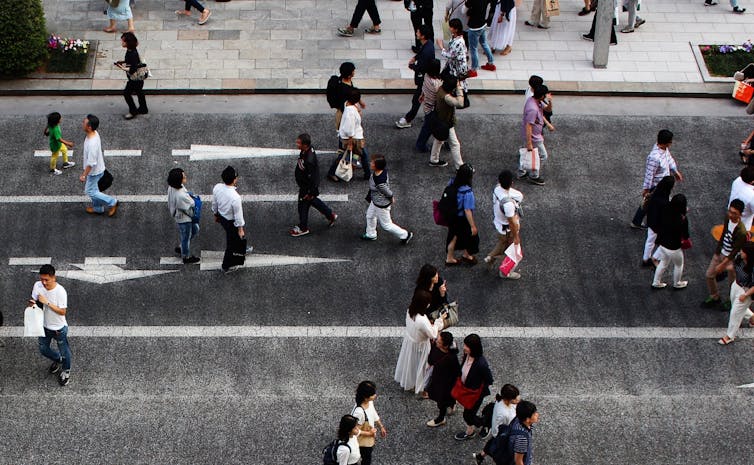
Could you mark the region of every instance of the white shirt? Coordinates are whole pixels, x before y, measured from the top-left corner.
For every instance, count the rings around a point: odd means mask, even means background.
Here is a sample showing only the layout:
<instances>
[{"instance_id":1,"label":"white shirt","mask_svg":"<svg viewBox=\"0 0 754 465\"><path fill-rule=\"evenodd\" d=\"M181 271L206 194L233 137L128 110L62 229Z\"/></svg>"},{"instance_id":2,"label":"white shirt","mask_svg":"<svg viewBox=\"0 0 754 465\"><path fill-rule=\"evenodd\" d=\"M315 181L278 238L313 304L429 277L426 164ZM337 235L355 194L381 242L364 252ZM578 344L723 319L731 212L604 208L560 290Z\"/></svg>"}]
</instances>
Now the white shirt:
<instances>
[{"instance_id":1,"label":"white shirt","mask_svg":"<svg viewBox=\"0 0 754 465\"><path fill-rule=\"evenodd\" d=\"M343 445L339 446L336 455L339 465L352 465L358 463L361 459L360 449L358 443L357 436L349 436L348 445L350 448L350 454L349 452L349 448Z\"/></svg>"},{"instance_id":2,"label":"white shirt","mask_svg":"<svg viewBox=\"0 0 754 465\"><path fill-rule=\"evenodd\" d=\"M55 306L62 309L67 309L67 293L61 285L56 283L55 287L51 290L47 290L44 286L41 281L37 281L33 287L31 296L33 300L37 300L39 295L43 295ZM66 317L57 313L52 310L45 303L44 308L44 327L51 330L60 330L67 325Z\"/></svg>"},{"instance_id":3,"label":"white shirt","mask_svg":"<svg viewBox=\"0 0 754 465\"><path fill-rule=\"evenodd\" d=\"M340 138L344 140L352 138L357 139L364 139L364 134L361 122L361 115L355 105L346 105L342 117L338 133Z\"/></svg>"},{"instance_id":4,"label":"white shirt","mask_svg":"<svg viewBox=\"0 0 754 465\"><path fill-rule=\"evenodd\" d=\"M363 409L360 405L355 406L352 410L352 414L357 420L359 425L363 425L367 418L370 426L374 427L376 423L380 418L375 409L373 403L373 401L369 401L367 408ZM366 419L364 414L366 413Z\"/></svg>"},{"instance_id":5,"label":"white shirt","mask_svg":"<svg viewBox=\"0 0 754 465\"><path fill-rule=\"evenodd\" d=\"M235 186L229 186L223 183L219 183L214 186L213 190L212 209L213 213L217 213L229 221L234 221L235 227L241 227L245 226L243 214L241 197L237 192Z\"/></svg>"},{"instance_id":6,"label":"white shirt","mask_svg":"<svg viewBox=\"0 0 754 465\"><path fill-rule=\"evenodd\" d=\"M745 183L739 175L733 182L731 188L731 192L728 204L735 199L743 200L745 207L742 213L741 218L747 231L751 230L753 219L754 221L754 187L750 184Z\"/></svg>"},{"instance_id":7,"label":"white shirt","mask_svg":"<svg viewBox=\"0 0 754 465\"><path fill-rule=\"evenodd\" d=\"M523 194L518 190L511 188L506 191L498 184L493 191L493 212L494 218L493 222L495 227L499 234L506 234L504 226L507 227L509 224L509 218L512 218L516 213L516 205L511 201L505 202L501 211L500 202L504 198L508 197L518 202L523 201Z\"/></svg>"},{"instance_id":8,"label":"white shirt","mask_svg":"<svg viewBox=\"0 0 754 465\"><path fill-rule=\"evenodd\" d=\"M497 401L494 406L491 425L491 431L492 437L497 437L499 426L504 425L509 425L512 420L516 417L516 405L512 403L510 405L506 406L503 401Z\"/></svg>"},{"instance_id":9,"label":"white shirt","mask_svg":"<svg viewBox=\"0 0 754 465\"><path fill-rule=\"evenodd\" d=\"M99 135L96 131L92 137L86 137L83 148L83 159L84 167L91 167L89 174L91 176L100 174L104 172L105 166L101 144L101 140Z\"/></svg>"}]
</instances>

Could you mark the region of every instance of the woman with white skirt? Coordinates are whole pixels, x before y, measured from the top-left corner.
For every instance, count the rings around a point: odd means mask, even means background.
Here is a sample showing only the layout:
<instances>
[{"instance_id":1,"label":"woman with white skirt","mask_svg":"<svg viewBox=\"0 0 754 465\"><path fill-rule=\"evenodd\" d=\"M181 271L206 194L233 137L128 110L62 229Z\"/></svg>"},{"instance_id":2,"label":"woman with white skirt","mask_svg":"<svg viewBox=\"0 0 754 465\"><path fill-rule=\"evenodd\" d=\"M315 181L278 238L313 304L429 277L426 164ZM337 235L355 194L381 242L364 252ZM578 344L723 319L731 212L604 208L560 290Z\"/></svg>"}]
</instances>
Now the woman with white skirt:
<instances>
[{"instance_id":1,"label":"woman with white skirt","mask_svg":"<svg viewBox=\"0 0 754 465\"><path fill-rule=\"evenodd\" d=\"M493 51L500 51L501 55L508 55L511 51L515 33L517 16L516 11L515 0L500 0L496 5L489 37L489 42Z\"/></svg>"}]
</instances>

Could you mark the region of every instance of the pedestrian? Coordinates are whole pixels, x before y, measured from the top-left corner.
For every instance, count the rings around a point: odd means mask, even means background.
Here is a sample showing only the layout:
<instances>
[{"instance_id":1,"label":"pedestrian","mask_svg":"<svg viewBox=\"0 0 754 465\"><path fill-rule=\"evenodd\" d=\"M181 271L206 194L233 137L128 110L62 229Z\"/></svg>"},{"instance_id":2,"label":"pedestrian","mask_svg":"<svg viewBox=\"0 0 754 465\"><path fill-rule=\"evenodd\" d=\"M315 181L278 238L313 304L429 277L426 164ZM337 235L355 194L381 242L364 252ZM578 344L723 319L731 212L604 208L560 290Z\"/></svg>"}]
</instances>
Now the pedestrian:
<instances>
[{"instance_id":1,"label":"pedestrian","mask_svg":"<svg viewBox=\"0 0 754 465\"><path fill-rule=\"evenodd\" d=\"M588 0L584 0L584 7L578 12L578 16L583 16L587 15L592 12L596 11L597 4L597 0L592 1Z\"/></svg>"},{"instance_id":2,"label":"pedestrian","mask_svg":"<svg viewBox=\"0 0 754 465\"><path fill-rule=\"evenodd\" d=\"M440 276L437 268L430 264L426 264L420 269L420 273L416 283L416 289L422 289L430 294L430 304L427 310L428 315L438 310L442 309L443 305L448 303L447 286L447 280Z\"/></svg>"},{"instance_id":3,"label":"pedestrian","mask_svg":"<svg viewBox=\"0 0 754 465\"><path fill-rule=\"evenodd\" d=\"M369 182L369 191L366 198L369 203L366 213L366 232L360 237L364 240L373 241L377 239L377 223L384 230L392 234L401 241L402 245L407 245L412 239L414 234L393 223L391 216L391 208L395 201L390 185L388 173L386 167L386 161L383 155L373 155L371 162L372 173Z\"/></svg>"},{"instance_id":4,"label":"pedestrian","mask_svg":"<svg viewBox=\"0 0 754 465\"><path fill-rule=\"evenodd\" d=\"M175 249L180 255L184 264L192 264L197 263L201 260L190 253L190 241L198 234L200 228L199 223L194 221L195 211L196 205L194 199L185 186L187 182L187 177L184 171L180 168L174 168L169 171L167 181L168 185L167 200L169 211L172 217L178 226L180 242L180 246Z\"/></svg>"},{"instance_id":5,"label":"pedestrian","mask_svg":"<svg viewBox=\"0 0 754 465\"><path fill-rule=\"evenodd\" d=\"M518 179L525 179L532 184L542 186L546 183L541 175L542 166L548 157L548 153L544 143L543 128L545 124L544 111L552 111L552 97L547 86L541 85L536 87L532 96L526 100L523 113L522 132L525 147L528 153L531 153L536 147L539 160L539 169L532 169L527 171L521 163L523 159L519 158L519 166L517 175ZM545 104L546 98L549 103Z\"/></svg>"},{"instance_id":6,"label":"pedestrian","mask_svg":"<svg viewBox=\"0 0 754 465\"><path fill-rule=\"evenodd\" d=\"M454 19L458 19L461 23L459 30L459 34L463 39L466 46L468 45L467 21L467 17L465 7L465 0L448 0L445 9L445 20L449 23L449 27L451 27L449 22Z\"/></svg>"},{"instance_id":7,"label":"pedestrian","mask_svg":"<svg viewBox=\"0 0 754 465\"><path fill-rule=\"evenodd\" d=\"M62 168L67 169L76 165L68 159L68 148L74 147L74 142L63 139L60 126L62 119L62 115L57 112L53 112L47 115L47 126L43 134L49 138L49 146L51 151L50 168L50 173L57 175L62 174L62 171L57 169L57 159L62 152L63 162Z\"/></svg>"},{"instance_id":8,"label":"pedestrian","mask_svg":"<svg viewBox=\"0 0 754 465\"><path fill-rule=\"evenodd\" d=\"M663 218L666 212L666 207L670 202L670 195L675 183L675 178L672 176L665 176L660 180L655 189L650 195L646 205L647 227L647 236L645 242L641 266L646 267L654 266L653 255L655 252L655 245L658 233L660 231Z\"/></svg>"},{"instance_id":9,"label":"pedestrian","mask_svg":"<svg viewBox=\"0 0 754 465\"><path fill-rule=\"evenodd\" d=\"M744 203L739 199L734 199L729 205L727 216L722 229L722 233L705 275L708 288L710 294L701 305L706 308L714 308L721 304L723 310L730 310L730 301L722 304L716 277L726 271L731 284L735 278L735 273L733 267L733 260L744 245L748 240L748 234L741 220L741 214L744 209Z\"/></svg>"},{"instance_id":10,"label":"pedestrian","mask_svg":"<svg viewBox=\"0 0 754 465\"><path fill-rule=\"evenodd\" d=\"M430 129L435 139L434 139L430 155L429 165L435 167L445 167L448 163L440 158L440 154L444 142L448 142L450 154L456 171L464 164L461 154L461 147L455 129L456 121L456 109L464 107L463 87L455 77L448 75L443 78L442 84L438 90L435 101L435 113L430 120ZM447 132L439 129L447 128Z\"/></svg>"},{"instance_id":11,"label":"pedestrian","mask_svg":"<svg viewBox=\"0 0 754 465\"><path fill-rule=\"evenodd\" d=\"M83 148L83 154L82 161L84 170L79 180L85 183L85 193L91 198L92 206L86 208L86 212L92 214L103 214L107 207L107 216L111 217L115 215L119 206L118 202L115 198L100 192L98 183L103 176L106 170L101 143L101 139L97 130L99 126L99 119L94 115L89 114L83 119L82 126L86 136Z\"/></svg>"},{"instance_id":12,"label":"pedestrian","mask_svg":"<svg viewBox=\"0 0 754 465\"><path fill-rule=\"evenodd\" d=\"M202 25L206 24L209 18L212 14L210 10L206 8L197 0L185 0L185 5L184 10L176 10L175 14L179 16L184 15L182 16L191 17L191 7L194 7L201 14L197 24Z\"/></svg>"},{"instance_id":13,"label":"pedestrian","mask_svg":"<svg viewBox=\"0 0 754 465\"><path fill-rule=\"evenodd\" d=\"M533 0L532 9L530 19L525 21L525 25L542 29L550 29L550 17L546 7L546 0Z\"/></svg>"},{"instance_id":14,"label":"pedestrian","mask_svg":"<svg viewBox=\"0 0 754 465\"><path fill-rule=\"evenodd\" d=\"M658 252L660 259L655 271L652 285L652 289L664 289L668 284L662 281L663 276L669 265L673 264L673 288L678 290L687 288L688 280L682 280L684 262L683 241L689 239L689 235L687 215L687 200L683 194L676 194L663 209L659 231L657 236Z\"/></svg>"},{"instance_id":15,"label":"pedestrian","mask_svg":"<svg viewBox=\"0 0 754 465\"><path fill-rule=\"evenodd\" d=\"M540 418L535 405L529 401L521 400L516 407L516 418L510 423L508 442L508 449L513 451L514 464L519 465L531 465L533 462L533 437L532 433L533 425L537 423Z\"/></svg>"},{"instance_id":16,"label":"pedestrian","mask_svg":"<svg viewBox=\"0 0 754 465\"><path fill-rule=\"evenodd\" d=\"M399 129L410 128L413 120L416 116L421 105L420 98L423 86L424 78L429 66L435 58L435 51L433 41L433 31L431 25L421 25L416 31L415 34L418 44L415 56L408 60L408 68L414 71L414 83L416 86L412 99L412 105L409 111L395 123Z\"/></svg>"},{"instance_id":17,"label":"pedestrian","mask_svg":"<svg viewBox=\"0 0 754 465\"><path fill-rule=\"evenodd\" d=\"M504 56L509 54L512 50L512 45L514 40L516 27L517 11L515 4L515 0L499 0L496 5L490 32L490 44L492 52L497 51Z\"/></svg>"},{"instance_id":18,"label":"pedestrian","mask_svg":"<svg viewBox=\"0 0 754 465\"><path fill-rule=\"evenodd\" d=\"M352 88L349 93L339 127L338 132L340 144L346 152L339 154L332 163L328 172L328 179L335 182L341 181L335 174L339 161L348 151L353 155L360 155L361 159L361 165L363 169L363 179L368 181L371 173L369 155L366 147L366 143L362 121L361 93L358 89Z\"/></svg>"},{"instance_id":19,"label":"pedestrian","mask_svg":"<svg viewBox=\"0 0 754 465\"><path fill-rule=\"evenodd\" d=\"M433 59L427 68L422 88L420 99L419 99L423 106L424 118L422 126L419 135L415 144L415 150L421 153L426 153L431 151L427 145L430 135L431 137L430 123L435 114L436 99L437 93L442 83L440 76L440 72L441 64L439 60Z\"/></svg>"},{"instance_id":20,"label":"pedestrian","mask_svg":"<svg viewBox=\"0 0 754 465\"><path fill-rule=\"evenodd\" d=\"M464 338L460 380L464 388L468 390L481 390L478 398L471 409L464 408L463 417L467 430L456 433L454 439L461 441L471 439L476 435L475 428L480 427L480 437L486 437L489 433L489 428L485 426L482 418L476 414L483 402L485 397L490 394L489 386L493 384L494 380L487 361L483 354L483 346L480 338L477 334L471 333Z\"/></svg>"},{"instance_id":21,"label":"pedestrian","mask_svg":"<svg viewBox=\"0 0 754 465\"><path fill-rule=\"evenodd\" d=\"M365 33L372 34L381 34L381 21L375 0L358 0L351 20L348 26L342 28L338 28L337 33L339 36L346 37L352 37L356 28L357 28L366 11L372 21L373 25L365 30Z\"/></svg>"},{"instance_id":22,"label":"pedestrian","mask_svg":"<svg viewBox=\"0 0 754 465\"><path fill-rule=\"evenodd\" d=\"M350 465L359 463L361 459L360 449L358 443L358 437L361 431L357 419L352 415L344 415L340 421L338 431L338 446L336 450L337 465Z\"/></svg>"},{"instance_id":23,"label":"pedestrian","mask_svg":"<svg viewBox=\"0 0 754 465\"><path fill-rule=\"evenodd\" d=\"M343 62L339 68L339 76L332 76L328 83L327 94L328 102L332 108L336 109L335 118L335 127L336 131L339 129L341 120L348 97L352 89L357 89L353 82L353 78L355 74L356 69L354 64L350 62ZM358 104L363 110L366 106L364 101L360 100Z\"/></svg>"},{"instance_id":24,"label":"pedestrian","mask_svg":"<svg viewBox=\"0 0 754 465\"><path fill-rule=\"evenodd\" d=\"M328 221L328 226L332 228L338 216L319 197L319 168L316 153L312 146L311 137L308 133L302 133L297 138L296 145L300 152L294 172L296 182L299 188L298 199L298 209L299 223L288 231L293 238L309 234L308 220L309 210L312 206L322 214Z\"/></svg>"},{"instance_id":25,"label":"pedestrian","mask_svg":"<svg viewBox=\"0 0 754 465\"><path fill-rule=\"evenodd\" d=\"M39 271L39 281L34 283L29 306L36 304L44 310L44 336L37 339L41 355L53 361L48 370L49 374L58 374L58 381L61 386L67 385L70 380L71 361L72 357L67 337L68 331L68 326L66 318L67 312L67 293L63 286L57 283L55 268L49 264L44 264ZM51 350L51 343L54 338L56 342L58 351Z\"/></svg>"},{"instance_id":26,"label":"pedestrian","mask_svg":"<svg viewBox=\"0 0 754 465\"><path fill-rule=\"evenodd\" d=\"M597 15L596 13L593 17L590 30L587 34L582 34L582 39L589 41L594 41L595 29L596 27ZM617 24L617 20L613 12L613 18L611 24L611 28L610 45L617 45L617 37L615 31L615 25ZM613 0L613 3L617 6L617 0ZM546 0L536 0L544 2Z\"/></svg>"},{"instance_id":27,"label":"pedestrian","mask_svg":"<svg viewBox=\"0 0 754 465\"><path fill-rule=\"evenodd\" d=\"M645 203L648 199L649 194L654 190L659 182L663 177L671 175L675 177L677 181L682 181L683 177L681 173L678 169L677 164L670 151L670 148L673 142L673 133L667 129L663 129L658 132L657 138L657 142L653 147L646 160L645 173L642 188L642 203L637 210L631 222L631 227L635 229L642 229L646 227L641 224L646 213L645 208Z\"/></svg>"},{"instance_id":28,"label":"pedestrian","mask_svg":"<svg viewBox=\"0 0 754 465\"><path fill-rule=\"evenodd\" d=\"M495 246L486 256L484 260L489 269L494 269L496 260L503 256L508 247L512 244L520 244L520 204L523 200L523 194L512 187L513 183L513 173L509 170L502 170L498 176L498 184L493 190L492 198L493 222L497 236L497 242ZM511 271L508 276L501 275L501 277L509 279L520 279L521 275L515 271Z\"/></svg>"},{"instance_id":29,"label":"pedestrian","mask_svg":"<svg viewBox=\"0 0 754 465\"><path fill-rule=\"evenodd\" d=\"M544 81L543 78L537 75L531 75L528 81L529 85L525 91L524 104L528 98L533 96L535 88L540 85L544 85ZM546 108L551 108L550 100L546 97L542 102L544 107L543 110L544 124L551 132L555 132L555 127L551 124L552 112L547 110Z\"/></svg>"},{"instance_id":30,"label":"pedestrian","mask_svg":"<svg viewBox=\"0 0 754 465\"><path fill-rule=\"evenodd\" d=\"M436 339L444 326L444 316L431 323L427 315L432 299L431 294L423 287L428 280L436 284L439 276L435 269L435 274L430 276L432 270L428 269L425 265L421 270L413 296L405 317L406 331L403 339L394 374L394 379L405 390L412 390L417 394L423 391L427 381L428 375L427 362L429 353L431 349L431 340Z\"/></svg>"},{"instance_id":31,"label":"pedestrian","mask_svg":"<svg viewBox=\"0 0 754 465\"><path fill-rule=\"evenodd\" d=\"M480 44L487 58L487 63L480 68L489 71L495 71L494 57L488 44L486 31L488 22L490 22L492 13L488 13L489 7L488 0L466 0L465 4L467 11L468 23L469 50L471 57L471 69L468 74L469 77L476 77L479 66L478 48Z\"/></svg>"},{"instance_id":32,"label":"pedestrian","mask_svg":"<svg viewBox=\"0 0 754 465\"><path fill-rule=\"evenodd\" d=\"M742 8L738 6L738 1L736 0L729 0L729 2L732 8L732 12L735 14L742 14L747 10L744 8ZM714 0L705 0L704 6L713 6L718 5L718 2Z\"/></svg>"},{"instance_id":33,"label":"pedestrian","mask_svg":"<svg viewBox=\"0 0 754 465\"><path fill-rule=\"evenodd\" d=\"M374 401L377 396L375 383L368 381L362 381L358 386L356 392L356 402L352 410L351 415L356 418L360 429L360 433L357 438L359 449L361 456L361 465L371 465L372 461L372 453L379 428L380 436L384 439L387 435L387 431L382 422L374 406Z\"/></svg>"},{"instance_id":34,"label":"pedestrian","mask_svg":"<svg viewBox=\"0 0 754 465\"><path fill-rule=\"evenodd\" d=\"M128 30L126 31L132 33L135 31L132 11L128 0L105 0L108 5L106 12L109 20L109 25L103 29L104 32L111 33L117 32L117 21L127 21Z\"/></svg>"},{"instance_id":35,"label":"pedestrian","mask_svg":"<svg viewBox=\"0 0 754 465\"><path fill-rule=\"evenodd\" d=\"M452 397L451 392L456 380L460 375L460 365L458 359L458 349L453 341L453 334L444 330L434 342L428 357L428 364L431 368L431 376L426 389L429 399L435 401L438 408L438 416L426 422L427 426L431 428L438 427L446 424L446 415L453 410L456 402Z\"/></svg>"},{"instance_id":36,"label":"pedestrian","mask_svg":"<svg viewBox=\"0 0 754 465\"><path fill-rule=\"evenodd\" d=\"M121 37L121 43L122 47L127 49L124 60L116 62L115 65L126 72L127 82L124 91L124 97L129 109L128 113L123 116L127 121L134 118L139 114L148 114L148 109L143 91L144 83L144 79L136 79L134 74L139 68L144 66L141 62L137 48L138 41L135 35L131 32L126 32ZM133 99L133 94L137 94L139 105L137 109Z\"/></svg>"},{"instance_id":37,"label":"pedestrian","mask_svg":"<svg viewBox=\"0 0 754 465\"><path fill-rule=\"evenodd\" d=\"M463 29L461 21L456 18L450 20L449 25L451 36L447 50L441 38L437 40L438 47L441 49L441 55L447 59L445 66L441 73L441 77L452 76L462 83L464 97L465 99L468 91L467 86L467 78L470 76L468 67L467 54L467 47L462 36ZM464 100L464 107L466 105Z\"/></svg>"},{"instance_id":38,"label":"pedestrian","mask_svg":"<svg viewBox=\"0 0 754 465\"><path fill-rule=\"evenodd\" d=\"M410 12L410 18L413 28L413 32L415 33L424 25L429 26L429 35L434 38L433 23L433 0L403 0L405 9ZM411 48L414 53L418 53L422 45L419 38L415 37L415 43Z\"/></svg>"},{"instance_id":39,"label":"pedestrian","mask_svg":"<svg viewBox=\"0 0 754 465\"><path fill-rule=\"evenodd\" d=\"M744 209L741 216L741 220L743 223L746 231L751 231L754 220L754 166L746 166L740 171L740 176L733 181L731 188L731 193L729 198L729 202L737 198L744 202Z\"/></svg>"},{"instance_id":40,"label":"pedestrian","mask_svg":"<svg viewBox=\"0 0 754 465\"><path fill-rule=\"evenodd\" d=\"M448 227L448 232L446 240L446 266L453 266L465 262L473 266L478 262L474 255L479 252L479 239L474 217L475 203L475 198L472 188L472 182L474 171L470 164L463 164L457 171L456 175L449 183L457 190L457 214ZM462 250L463 254L460 261L455 258L456 250Z\"/></svg>"},{"instance_id":41,"label":"pedestrian","mask_svg":"<svg viewBox=\"0 0 754 465\"><path fill-rule=\"evenodd\" d=\"M627 0L624 4L624 9L628 11L628 22L626 26L621 29L621 33L631 33L635 31L635 29L647 22L645 20L638 16L637 11L639 3L639 0Z\"/></svg>"},{"instance_id":42,"label":"pedestrian","mask_svg":"<svg viewBox=\"0 0 754 465\"><path fill-rule=\"evenodd\" d=\"M483 463L485 457L489 454L491 445L497 436L501 426L506 427L511 423L516 416L516 408L520 400L520 394L518 388L511 384L505 384L501 389L499 394L497 394L492 413L490 432L491 438L485 445L483 451L471 454L478 465Z\"/></svg>"},{"instance_id":43,"label":"pedestrian","mask_svg":"<svg viewBox=\"0 0 754 465\"><path fill-rule=\"evenodd\" d=\"M747 318L749 326L754 326L754 314L749 308L752 303L752 294L754 294L754 243L747 241L743 246L734 261L735 279L731 285L730 296L730 300L732 304L730 312L728 326L726 334L717 342L721 345L727 345L733 342L743 320Z\"/></svg>"},{"instance_id":44,"label":"pedestrian","mask_svg":"<svg viewBox=\"0 0 754 465\"><path fill-rule=\"evenodd\" d=\"M247 248L247 238L241 198L237 191L238 174L232 166L226 166L221 175L222 182L216 184L213 188L212 210L214 214L216 222L220 223L226 233L226 247L221 267L222 271L226 274L232 273L242 267L245 262L245 254L251 251L251 247Z\"/></svg>"}]
</instances>

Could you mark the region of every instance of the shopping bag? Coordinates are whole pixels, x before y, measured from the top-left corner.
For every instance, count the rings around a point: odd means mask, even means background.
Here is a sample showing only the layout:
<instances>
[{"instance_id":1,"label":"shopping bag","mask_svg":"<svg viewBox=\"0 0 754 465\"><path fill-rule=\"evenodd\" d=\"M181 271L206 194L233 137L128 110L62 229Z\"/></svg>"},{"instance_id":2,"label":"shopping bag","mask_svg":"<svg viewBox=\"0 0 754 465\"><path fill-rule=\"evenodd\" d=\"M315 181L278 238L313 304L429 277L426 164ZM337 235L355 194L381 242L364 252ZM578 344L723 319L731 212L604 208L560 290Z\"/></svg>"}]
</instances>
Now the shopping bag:
<instances>
[{"instance_id":1,"label":"shopping bag","mask_svg":"<svg viewBox=\"0 0 754 465\"><path fill-rule=\"evenodd\" d=\"M501 274L507 277L517 266L523 258L522 250L520 244L512 244L505 250L505 257L500 265L499 270Z\"/></svg>"},{"instance_id":2,"label":"shopping bag","mask_svg":"<svg viewBox=\"0 0 754 465\"><path fill-rule=\"evenodd\" d=\"M349 150L344 153L339 162L335 172L335 176L345 182L349 182L353 178L352 156L352 152Z\"/></svg>"},{"instance_id":3,"label":"shopping bag","mask_svg":"<svg viewBox=\"0 0 754 465\"><path fill-rule=\"evenodd\" d=\"M559 15L559 0L546 0L545 2L546 6L545 11L546 16L550 17Z\"/></svg>"},{"instance_id":4,"label":"shopping bag","mask_svg":"<svg viewBox=\"0 0 754 465\"><path fill-rule=\"evenodd\" d=\"M540 160L538 150L535 146L530 153L525 147L521 147L519 151L519 165L523 170L528 171L538 171L540 167Z\"/></svg>"},{"instance_id":5,"label":"shopping bag","mask_svg":"<svg viewBox=\"0 0 754 465\"><path fill-rule=\"evenodd\" d=\"M44 328L44 313L42 309L35 305L26 308L24 314L24 337L42 337L45 335Z\"/></svg>"},{"instance_id":6,"label":"shopping bag","mask_svg":"<svg viewBox=\"0 0 754 465\"><path fill-rule=\"evenodd\" d=\"M733 88L732 97L735 99L748 104L748 103L752 101L752 97L754 97L754 87L747 83L742 81L736 81Z\"/></svg>"}]
</instances>

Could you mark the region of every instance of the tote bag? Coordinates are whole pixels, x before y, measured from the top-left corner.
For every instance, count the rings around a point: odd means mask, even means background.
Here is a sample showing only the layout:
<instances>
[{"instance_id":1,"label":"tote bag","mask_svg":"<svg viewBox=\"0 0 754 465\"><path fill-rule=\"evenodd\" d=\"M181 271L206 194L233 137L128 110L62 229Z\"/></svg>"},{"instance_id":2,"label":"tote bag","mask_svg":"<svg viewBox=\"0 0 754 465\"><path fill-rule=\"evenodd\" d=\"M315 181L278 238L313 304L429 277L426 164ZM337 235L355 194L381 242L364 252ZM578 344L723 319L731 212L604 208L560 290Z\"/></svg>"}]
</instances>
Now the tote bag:
<instances>
[{"instance_id":1,"label":"tote bag","mask_svg":"<svg viewBox=\"0 0 754 465\"><path fill-rule=\"evenodd\" d=\"M458 377L454 386L451 391L451 396L466 409L471 409L479 399L482 393L483 385L476 389L470 389L463 385L460 377Z\"/></svg>"},{"instance_id":2,"label":"tote bag","mask_svg":"<svg viewBox=\"0 0 754 465\"><path fill-rule=\"evenodd\" d=\"M353 174L352 159L352 152L349 150L344 153L339 162L334 175L344 182L349 182L352 178Z\"/></svg>"},{"instance_id":3,"label":"tote bag","mask_svg":"<svg viewBox=\"0 0 754 465\"><path fill-rule=\"evenodd\" d=\"M523 170L530 171L538 171L540 167L540 160L538 150L535 146L530 153L525 147L519 148L519 165Z\"/></svg>"},{"instance_id":4,"label":"tote bag","mask_svg":"<svg viewBox=\"0 0 754 465\"><path fill-rule=\"evenodd\" d=\"M44 311L36 305L33 306L27 307L24 312L24 337L42 337L45 335L43 323L44 321Z\"/></svg>"}]
</instances>

